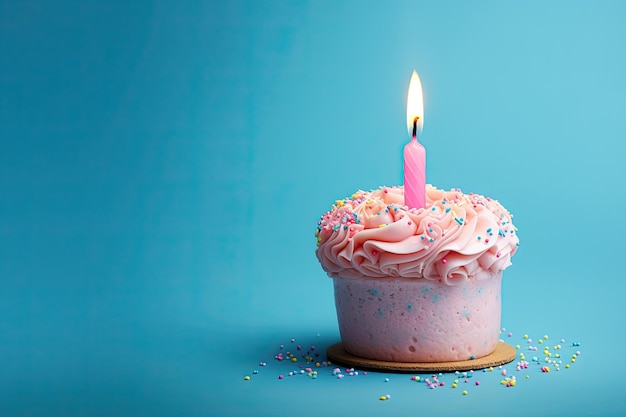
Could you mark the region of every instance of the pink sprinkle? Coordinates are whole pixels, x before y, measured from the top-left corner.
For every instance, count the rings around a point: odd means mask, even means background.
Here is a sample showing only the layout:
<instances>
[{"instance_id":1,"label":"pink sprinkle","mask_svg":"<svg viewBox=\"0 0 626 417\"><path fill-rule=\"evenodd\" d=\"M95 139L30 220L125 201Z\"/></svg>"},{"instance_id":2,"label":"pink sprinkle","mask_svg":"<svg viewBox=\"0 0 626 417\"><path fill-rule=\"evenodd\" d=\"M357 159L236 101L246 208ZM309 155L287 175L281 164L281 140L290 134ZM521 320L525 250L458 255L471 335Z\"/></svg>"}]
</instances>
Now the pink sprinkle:
<instances>
[{"instance_id":1,"label":"pink sprinkle","mask_svg":"<svg viewBox=\"0 0 626 417\"><path fill-rule=\"evenodd\" d=\"M509 332L508 335L508 337L512 337L513 334L511 333L513 332Z\"/></svg>"},{"instance_id":2,"label":"pink sprinkle","mask_svg":"<svg viewBox=\"0 0 626 417\"><path fill-rule=\"evenodd\" d=\"M442 264L446 264L447 260L444 258L441 260Z\"/></svg>"},{"instance_id":3,"label":"pink sprinkle","mask_svg":"<svg viewBox=\"0 0 626 417\"><path fill-rule=\"evenodd\" d=\"M410 221L406 224L411 225L412 225L412 222Z\"/></svg>"},{"instance_id":4,"label":"pink sprinkle","mask_svg":"<svg viewBox=\"0 0 626 417\"><path fill-rule=\"evenodd\" d=\"M299 344L297 347L297 350L301 350L301 346Z\"/></svg>"},{"instance_id":5,"label":"pink sprinkle","mask_svg":"<svg viewBox=\"0 0 626 417\"><path fill-rule=\"evenodd\" d=\"M279 380L283 379L284 377L281 373L278 377Z\"/></svg>"},{"instance_id":6,"label":"pink sprinkle","mask_svg":"<svg viewBox=\"0 0 626 417\"><path fill-rule=\"evenodd\" d=\"M506 376L507 372L506 369L503 369L502 371L502 375L505 376Z\"/></svg>"},{"instance_id":7,"label":"pink sprinkle","mask_svg":"<svg viewBox=\"0 0 626 417\"><path fill-rule=\"evenodd\" d=\"M480 383L481 382L477 381L475 383L476 386L480 385Z\"/></svg>"},{"instance_id":8,"label":"pink sprinkle","mask_svg":"<svg viewBox=\"0 0 626 417\"><path fill-rule=\"evenodd\" d=\"M375 250L371 250L373 251L371 252L373 256L375 256L379 253Z\"/></svg>"}]
</instances>

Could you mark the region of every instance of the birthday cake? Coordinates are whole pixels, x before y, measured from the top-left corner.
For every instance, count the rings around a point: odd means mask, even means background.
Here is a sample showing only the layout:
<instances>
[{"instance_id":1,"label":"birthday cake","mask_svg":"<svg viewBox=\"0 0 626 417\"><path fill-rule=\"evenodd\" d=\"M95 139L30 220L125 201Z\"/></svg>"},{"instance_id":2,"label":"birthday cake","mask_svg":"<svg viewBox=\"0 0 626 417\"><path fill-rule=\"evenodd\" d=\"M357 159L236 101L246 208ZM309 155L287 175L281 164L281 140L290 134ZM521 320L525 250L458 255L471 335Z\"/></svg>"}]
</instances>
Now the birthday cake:
<instances>
[{"instance_id":1,"label":"birthday cake","mask_svg":"<svg viewBox=\"0 0 626 417\"><path fill-rule=\"evenodd\" d=\"M345 199L336 201L331 210L321 217L316 232L318 248L315 253L322 267L334 281L335 300L342 343L345 350L356 356L375 360L399 362L447 362L480 358L493 352L498 344L501 312L501 287L502 273L510 264L519 242L510 214L498 201L476 194L465 194L457 189L444 191L428 185L426 189L426 208L410 209L404 205L404 187L384 187L370 192L360 191Z\"/></svg>"}]
</instances>

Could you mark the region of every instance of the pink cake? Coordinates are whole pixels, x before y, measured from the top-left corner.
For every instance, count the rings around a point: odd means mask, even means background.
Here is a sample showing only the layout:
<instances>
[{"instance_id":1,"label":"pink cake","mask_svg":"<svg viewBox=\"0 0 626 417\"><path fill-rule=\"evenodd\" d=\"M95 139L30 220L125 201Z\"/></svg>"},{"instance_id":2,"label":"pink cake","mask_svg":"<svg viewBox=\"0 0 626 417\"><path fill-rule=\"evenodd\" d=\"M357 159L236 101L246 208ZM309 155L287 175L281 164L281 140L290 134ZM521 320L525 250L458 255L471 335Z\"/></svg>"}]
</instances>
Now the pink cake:
<instances>
[{"instance_id":1,"label":"pink cake","mask_svg":"<svg viewBox=\"0 0 626 417\"><path fill-rule=\"evenodd\" d=\"M347 352L363 358L400 362L443 362L464 360L486 356L495 350L499 337L501 310L501 287L502 271L511 265L510 259L517 250L518 240L510 213L495 200L475 194L464 194L459 190L443 191L427 185L426 209L409 209L404 205L403 187L386 187L370 192L359 191L348 198L336 201L331 210L322 216L317 229L318 247L316 254L323 268L334 281L335 300L342 343Z\"/></svg>"}]
</instances>

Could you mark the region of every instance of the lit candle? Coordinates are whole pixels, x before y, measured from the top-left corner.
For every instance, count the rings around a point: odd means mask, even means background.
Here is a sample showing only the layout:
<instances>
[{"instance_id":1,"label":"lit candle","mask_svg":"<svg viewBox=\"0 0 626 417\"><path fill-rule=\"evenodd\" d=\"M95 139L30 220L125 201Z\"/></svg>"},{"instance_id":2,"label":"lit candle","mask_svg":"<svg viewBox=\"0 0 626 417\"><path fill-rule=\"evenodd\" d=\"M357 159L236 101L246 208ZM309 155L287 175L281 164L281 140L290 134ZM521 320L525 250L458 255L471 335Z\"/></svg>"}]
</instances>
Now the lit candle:
<instances>
[{"instance_id":1,"label":"lit candle","mask_svg":"<svg viewBox=\"0 0 626 417\"><path fill-rule=\"evenodd\" d=\"M426 153L425 148L419 143L418 138L422 131L423 127L423 98L421 82L417 73L413 70L409 86L407 101L407 127L412 139L404 148L404 192L405 204L410 208L424 208L426 205L426 194L425 190L426 180L425 175Z\"/></svg>"}]
</instances>

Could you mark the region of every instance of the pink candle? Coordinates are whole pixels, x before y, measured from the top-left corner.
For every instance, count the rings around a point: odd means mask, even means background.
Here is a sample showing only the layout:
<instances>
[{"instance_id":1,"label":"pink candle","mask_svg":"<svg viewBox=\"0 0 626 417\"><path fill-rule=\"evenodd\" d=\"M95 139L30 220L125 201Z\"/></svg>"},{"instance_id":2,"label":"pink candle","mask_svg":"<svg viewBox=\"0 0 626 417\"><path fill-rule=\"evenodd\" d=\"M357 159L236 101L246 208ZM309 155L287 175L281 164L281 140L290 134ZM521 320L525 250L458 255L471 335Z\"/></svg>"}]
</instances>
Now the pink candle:
<instances>
[{"instance_id":1,"label":"pink candle","mask_svg":"<svg viewBox=\"0 0 626 417\"><path fill-rule=\"evenodd\" d=\"M410 142L404 147L404 190L405 204L410 208L424 208L426 205L426 194L425 190L426 180L425 170L426 162L426 154L425 149L418 141L418 137L422 130L423 124L423 99L421 82L416 72L414 71L411 78L407 101L407 127L412 138Z\"/></svg>"}]
</instances>

